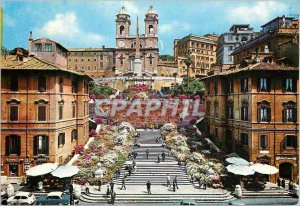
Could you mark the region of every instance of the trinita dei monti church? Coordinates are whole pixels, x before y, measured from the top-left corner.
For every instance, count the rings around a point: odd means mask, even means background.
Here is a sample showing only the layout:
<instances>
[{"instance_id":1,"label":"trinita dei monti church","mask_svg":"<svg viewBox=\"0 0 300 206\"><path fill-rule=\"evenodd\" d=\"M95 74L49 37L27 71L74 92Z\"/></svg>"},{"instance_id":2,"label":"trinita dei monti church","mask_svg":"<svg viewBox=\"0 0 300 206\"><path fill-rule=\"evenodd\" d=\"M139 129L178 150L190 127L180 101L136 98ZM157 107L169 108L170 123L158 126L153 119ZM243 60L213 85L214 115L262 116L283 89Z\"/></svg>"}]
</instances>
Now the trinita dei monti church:
<instances>
[{"instance_id":1,"label":"trinita dei monti church","mask_svg":"<svg viewBox=\"0 0 300 206\"><path fill-rule=\"evenodd\" d=\"M181 78L167 77L158 76L158 69L164 69L163 67L159 68L158 65L159 58L158 39L158 15L153 7L151 5L145 16L144 22L145 26L145 34L140 34L139 20L136 18L136 35L131 35L130 33L131 19L124 5L116 16L116 37L115 60L115 72L116 76L112 77L95 79L96 82L107 82L110 86L120 90L125 89L134 84L147 84L157 90L163 87L170 87L172 83L176 80L177 83L181 83L182 79Z\"/></svg>"}]
</instances>

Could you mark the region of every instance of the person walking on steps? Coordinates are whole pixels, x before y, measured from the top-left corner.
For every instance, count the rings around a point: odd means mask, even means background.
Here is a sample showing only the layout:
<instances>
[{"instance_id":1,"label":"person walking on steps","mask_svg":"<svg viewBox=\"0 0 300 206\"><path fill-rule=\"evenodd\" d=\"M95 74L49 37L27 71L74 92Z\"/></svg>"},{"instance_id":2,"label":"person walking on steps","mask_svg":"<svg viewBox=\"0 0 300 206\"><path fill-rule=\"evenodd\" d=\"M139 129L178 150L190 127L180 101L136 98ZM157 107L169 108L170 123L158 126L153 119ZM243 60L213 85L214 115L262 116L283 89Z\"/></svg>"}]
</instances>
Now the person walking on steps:
<instances>
[{"instance_id":1,"label":"person walking on steps","mask_svg":"<svg viewBox=\"0 0 300 206\"><path fill-rule=\"evenodd\" d=\"M277 186L280 187L281 185L281 181L279 177L277 179Z\"/></svg>"},{"instance_id":2,"label":"person walking on steps","mask_svg":"<svg viewBox=\"0 0 300 206\"><path fill-rule=\"evenodd\" d=\"M160 163L160 156L158 154L158 163Z\"/></svg>"},{"instance_id":3,"label":"person walking on steps","mask_svg":"<svg viewBox=\"0 0 300 206\"><path fill-rule=\"evenodd\" d=\"M126 190L125 181L125 176L122 180L122 184L121 191L124 187L124 190Z\"/></svg>"},{"instance_id":4,"label":"person walking on steps","mask_svg":"<svg viewBox=\"0 0 300 206\"><path fill-rule=\"evenodd\" d=\"M110 187L111 186L107 185L107 190L106 195L107 193L107 199L109 197L110 193Z\"/></svg>"},{"instance_id":5,"label":"person walking on steps","mask_svg":"<svg viewBox=\"0 0 300 206\"><path fill-rule=\"evenodd\" d=\"M149 153L149 149L147 149L146 152L146 157L148 161Z\"/></svg>"},{"instance_id":6,"label":"person walking on steps","mask_svg":"<svg viewBox=\"0 0 300 206\"><path fill-rule=\"evenodd\" d=\"M89 188L90 186L88 180L85 185L86 194L90 194Z\"/></svg>"},{"instance_id":7,"label":"person walking on steps","mask_svg":"<svg viewBox=\"0 0 300 206\"><path fill-rule=\"evenodd\" d=\"M157 144L159 141L159 137L157 137L155 141Z\"/></svg>"},{"instance_id":8,"label":"person walking on steps","mask_svg":"<svg viewBox=\"0 0 300 206\"><path fill-rule=\"evenodd\" d=\"M286 179L282 178L281 185L284 190L285 188L285 180Z\"/></svg>"},{"instance_id":9,"label":"person walking on steps","mask_svg":"<svg viewBox=\"0 0 300 206\"><path fill-rule=\"evenodd\" d=\"M98 182L99 190L100 192L101 190L102 182L100 178Z\"/></svg>"},{"instance_id":10,"label":"person walking on steps","mask_svg":"<svg viewBox=\"0 0 300 206\"><path fill-rule=\"evenodd\" d=\"M163 153L162 151L162 161L165 161L165 156L166 156L164 151Z\"/></svg>"},{"instance_id":11,"label":"person walking on steps","mask_svg":"<svg viewBox=\"0 0 300 206\"><path fill-rule=\"evenodd\" d=\"M176 188L175 180L173 180L173 192L175 192L176 191L175 186Z\"/></svg>"},{"instance_id":12,"label":"person walking on steps","mask_svg":"<svg viewBox=\"0 0 300 206\"><path fill-rule=\"evenodd\" d=\"M111 179L110 185L110 189L111 195L114 191L114 183Z\"/></svg>"},{"instance_id":13,"label":"person walking on steps","mask_svg":"<svg viewBox=\"0 0 300 206\"><path fill-rule=\"evenodd\" d=\"M177 176L175 176L174 181L177 189L179 189L177 182Z\"/></svg>"},{"instance_id":14,"label":"person walking on steps","mask_svg":"<svg viewBox=\"0 0 300 206\"><path fill-rule=\"evenodd\" d=\"M170 177L168 173L167 175L167 187L171 187L170 181Z\"/></svg>"},{"instance_id":15,"label":"person walking on steps","mask_svg":"<svg viewBox=\"0 0 300 206\"><path fill-rule=\"evenodd\" d=\"M150 194L151 194L151 184L149 180L146 184L147 188L147 193Z\"/></svg>"}]
</instances>

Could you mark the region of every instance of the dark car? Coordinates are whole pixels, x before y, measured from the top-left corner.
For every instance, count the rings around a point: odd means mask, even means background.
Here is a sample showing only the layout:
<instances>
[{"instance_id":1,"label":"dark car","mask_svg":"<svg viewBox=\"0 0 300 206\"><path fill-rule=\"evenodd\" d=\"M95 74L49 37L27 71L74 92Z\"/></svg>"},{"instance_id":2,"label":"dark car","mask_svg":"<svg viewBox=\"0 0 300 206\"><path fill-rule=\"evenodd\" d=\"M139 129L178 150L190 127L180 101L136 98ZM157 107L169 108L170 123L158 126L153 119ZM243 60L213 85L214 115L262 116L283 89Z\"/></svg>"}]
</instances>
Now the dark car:
<instances>
[{"instance_id":1,"label":"dark car","mask_svg":"<svg viewBox=\"0 0 300 206\"><path fill-rule=\"evenodd\" d=\"M36 204L39 205L68 205L70 202L70 196L69 194L65 194L62 192L51 192L47 195L45 195L40 197L36 200ZM78 201L77 199L76 201Z\"/></svg>"}]
</instances>

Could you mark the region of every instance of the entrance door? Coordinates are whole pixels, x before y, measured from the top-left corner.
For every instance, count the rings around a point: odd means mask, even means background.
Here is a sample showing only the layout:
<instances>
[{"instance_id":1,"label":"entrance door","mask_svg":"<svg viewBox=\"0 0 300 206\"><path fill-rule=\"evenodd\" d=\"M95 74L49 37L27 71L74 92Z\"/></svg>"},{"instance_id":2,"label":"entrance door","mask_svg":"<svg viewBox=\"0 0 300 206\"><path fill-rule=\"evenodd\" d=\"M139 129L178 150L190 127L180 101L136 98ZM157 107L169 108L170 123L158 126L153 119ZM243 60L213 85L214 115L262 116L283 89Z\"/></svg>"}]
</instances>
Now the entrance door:
<instances>
[{"instance_id":1,"label":"entrance door","mask_svg":"<svg viewBox=\"0 0 300 206\"><path fill-rule=\"evenodd\" d=\"M293 169L293 165L290 163L282 163L281 165L280 163L279 170L279 174L281 178L289 179L292 180Z\"/></svg>"}]
</instances>

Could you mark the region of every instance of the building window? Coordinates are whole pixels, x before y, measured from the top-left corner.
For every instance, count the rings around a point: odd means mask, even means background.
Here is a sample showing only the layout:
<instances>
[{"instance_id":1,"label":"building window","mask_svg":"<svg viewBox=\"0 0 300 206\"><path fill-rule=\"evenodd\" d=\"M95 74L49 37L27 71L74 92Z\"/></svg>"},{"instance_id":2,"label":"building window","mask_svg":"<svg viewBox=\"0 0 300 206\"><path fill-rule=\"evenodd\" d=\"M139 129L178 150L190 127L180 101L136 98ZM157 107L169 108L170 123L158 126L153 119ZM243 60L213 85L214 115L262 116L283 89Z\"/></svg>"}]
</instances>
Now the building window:
<instances>
[{"instance_id":1,"label":"building window","mask_svg":"<svg viewBox=\"0 0 300 206\"><path fill-rule=\"evenodd\" d=\"M47 52L51 52L52 50L52 44L45 44L45 51Z\"/></svg>"},{"instance_id":2,"label":"building window","mask_svg":"<svg viewBox=\"0 0 300 206\"><path fill-rule=\"evenodd\" d=\"M208 101L206 103L206 110L207 116L210 116L210 109L211 103L212 102Z\"/></svg>"},{"instance_id":3,"label":"building window","mask_svg":"<svg viewBox=\"0 0 300 206\"><path fill-rule=\"evenodd\" d=\"M248 78L243 78L242 80L241 78L240 84L241 88L241 92L248 92Z\"/></svg>"},{"instance_id":4,"label":"building window","mask_svg":"<svg viewBox=\"0 0 300 206\"><path fill-rule=\"evenodd\" d=\"M100 57L100 60L103 60L103 55L101 53Z\"/></svg>"},{"instance_id":5,"label":"building window","mask_svg":"<svg viewBox=\"0 0 300 206\"><path fill-rule=\"evenodd\" d=\"M76 129L73 129L71 133L71 142L76 141L77 141L77 139L78 133Z\"/></svg>"},{"instance_id":6,"label":"building window","mask_svg":"<svg viewBox=\"0 0 300 206\"><path fill-rule=\"evenodd\" d=\"M233 101L231 100L229 100L227 104L228 105L227 108L227 118L229 119L233 119Z\"/></svg>"},{"instance_id":7,"label":"building window","mask_svg":"<svg viewBox=\"0 0 300 206\"><path fill-rule=\"evenodd\" d=\"M84 59L81 59L81 62L84 62Z\"/></svg>"},{"instance_id":8,"label":"building window","mask_svg":"<svg viewBox=\"0 0 300 206\"><path fill-rule=\"evenodd\" d=\"M215 82L214 87L215 94L218 94L218 82Z\"/></svg>"},{"instance_id":9,"label":"building window","mask_svg":"<svg viewBox=\"0 0 300 206\"><path fill-rule=\"evenodd\" d=\"M90 66L87 66L87 70L90 70Z\"/></svg>"},{"instance_id":10,"label":"building window","mask_svg":"<svg viewBox=\"0 0 300 206\"><path fill-rule=\"evenodd\" d=\"M18 78L19 80L18 76L11 76L10 81L10 91L18 91L19 90L18 83Z\"/></svg>"},{"instance_id":11,"label":"building window","mask_svg":"<svg viewBox=\"0 0 300 206\"><path fill-rule=\"evenodd\" d=\"M38 121L46 121L46 106L42 105L38 106Z\"/></svg>"},{"instance_id":12,"label":"building window","mask_svg":"<svg viewBox=\"0 0 300 206\"><path fill-rule=\"evenodd\" d=\"M62 93L63 93L63 92L64 80L63 82L64 79L63 78L59 78L59 92Z\"/></svg>"},{"instance_id":13,"label":"building window","mask_svg":"<svg viewBox=\"0 0 300 206\"><path fill-rule=\"evenodd\" d=\"M10 108L10 121L18 121L18 110L19 106L15 105L11 105Z\"/></svg>"},{"instance_id":14,"label":"building window","mask_svg":"<svg viewBox=\"0 0 300 206\"><path fill-rule=\"evenodd\" d=\"M228 51L232 51L233 50L233 46L228 46Z\"/></svg>"},{"instance_id":15,"label":"building window","mask_svg":"<svg viewBox=\"0 0 300 206\"><path fill-rule=\"evenodd\" d=\"M78 85L77 80L72 80L72 93L77 93L78 91Z\"/></svg>"},{"instance_id":16,"label":"building window","mask_svg":"<svg viewBox=\"0 0 300 206\"><path fill-rule=\"evenodd\" d=\"M38 43L36 43L35 46L35 52L41 52L42 50L42 45Z\"/></svg>"},{"instance_id":17,"label":"building window","mask_svg":"<svg viewBox=\"0 0 300 206\"><path fill-rule=\"evenodd\" d=\"M292 101L287 101L289 102L284 102L283 105L282 118L283 116L283 122L297 122L297 110L296 103Z\"/></svg>"},{"instance_id":18,"label":"building window","mask_svg":"<svg viewBox=\"0 0 300 206\"><path fill-rule=\"evenodd\" d=\"M88 94L88 90L89 86L87 82L85 80L84 83L84 94Z\"/></svg>"},{"instance_id":19,"label":"building window","mask_svg":"<svg viewBox=\"0 0 300 206\"><path fill-rule=\"evenodd\" d=\"M75 59L75 63L76 62L79 60Z\"/></svg>"},{"instance_id":20,"label":"building window","mask_svg":"<svg viewBox=\"0 0 300 206\"><path fill-rule=\"evenodd\" d=\"M268 136L266 135L260 135L260 142L259 140L260 144L260 149L268 149Z\"/></svg>"},{"instance_id":21,"label":"building window","mask_svg":"<svg viewBox=\"0 0 300 206\"><path fill-rule=\"evenodd\" d=\"M260 122L270 122L271 120L271 112L270 103L266 101L261 101L263 102L258 102L257 117L257 121Z\"/></svg>"},{"instance_id":22,"label":"building window","mask_svg":"<svg viewBox=\"0 0 300 206\"><path fill-rule=\"evenodd\" d=\"M63 119L63 105L59 105L59 120Z\"/></svg>"},{"instance_id":23,"label":"building window","mask_svg":"<svg viewBox=\"0 0 300 206\"><path fill-rule=\"evenodd\" d=\"M41 92L45 92L47 88L46 85L46 79L47 81L46 77L42 76L39 76L38 79L38 91Z\"/></svg>"},{"instance_id":24,"label":"building window","mask_svg":"<svg viewBox=\"0 0 300 206\"><path fill-rule=\"evenodd\" d=\"M123 35L125 30L125 28L122 24L120 27L120 35Z\"/></svg>"},{"instance_id":25,"label":"building window","mask_svg":"<svg viewBox=\"0 0 300 206\"><path fill-rule=\"evenodd\" d=\"M76 103L73 103L72 106L72 118L76 118Z\"/></svg>"},{"instance_id":26,"label":"building window","mask_svg":"<svg viewBox=\"0 0 300 206\"><path fill-rule=\"evenodd\" d=\"M6 136L6 156L11 155L20 155L21 151L21 147L20 136L16 135L8 135L10 136Z\"/></svg>"},{"instance_id":27,"label":"building window","mask_svg":"<svg viewBox=\"0 0 300 206\"><path fill-rule=\"evenodd\" d=\"M248 134L246 133L241 133L240 138L240 143L244 145L247 145L248 147Z\"/></svg>"},{"instance_id":28,"label":"building window","mask_svg":"<svg viewBox=\"0 0 300 206\"><path fill-rule=\"evenodd\" d=\"M266 92L269 92L271 89L271 82L270 78L262 77L260 78L258 78L258 89L257 87L258 91Z\"/></svg>"},{"instance_id":29,"label":"building window","mask_svg":"<svg viewBox=\"0 0 300 206\"><path fill-rule=\"evenodd\" d=\"M231 79L228 83L228 89L229 93L234 93L233 81Z\"/></svg>"},{"instance_id":30,"label":"building window","mask_svg":"<svg viewBox=\"0 0 300 206\"><path fill-rule=\"evenodd\" d=\"M284 92L296 92L297 90L296 86L297 82L297 80L292 78L286 78L284 79L283 79L282 83L283 89L282 87L283 91Z\"/></svg>"},{"instance_id":31,"label":"building window","mask_svg":"<svg viewBox=\"0 0 300 206\"><path fill-rule=\"evenodd\" d=\"M248 102L245 100L243 100L241 106L241 120L246 121L248 121Z\"/></svg>"},{"instance_id":32,"label":"building window","mask_svg":"<svg viewBox=\"0 0 300 206\"><path fill-rule=\"evenodd\" d=\"M58 136L58 147L60 147L64 145L65 143L65 133L60 133Z\"/></svg>"},{"instance_id":33,"label":"building window","mask_svg":"<svg viewBox=\"0 0 300 206\"><path fill-rule=\"evenodd\" d=\"M297 136L293 135L286 135L285 138L285 145L286 149L288 147L292 147L296 148L297 146Z\"/></svg>"},{"instance_id":34,"label":"building window","mask_svg":"<svg viewBox=\"0 0 300 206\"><path fill-rule=\"evenodd\" d=\"M49 140L48 136L44 135L36 135L38 136L34 136L34 144L33 146L34 156L41 155L49 155Z\"/></svg>"},{"instance_id":35,"label":"building window","mask_svg":"<svg viewBox=\"0 0 300 206\"><path fill-rule=\"evenodd\" d=\"M95 65L94 68L95 72L97 69L97 67Z\"/></svg>"},{"instance_id":36,"label":"building window","mask_svg":"<svg viewBox=\"0 0 300 206\"><path fill-rule=\"evenodd\" d=\"M219 112L219 103L220 102L216 101L214 103L214 115L217 119Z\"/></svg>"},{"instance_id":37,"label":"building window","mask_svg":"<svg viewBox=\"0 0 300 206\"><path fill-rule=\"evenodd\" d=\"M153 25L149 25L149 34L154 34L154 29Z\"/></svg>"}]
</instances>

